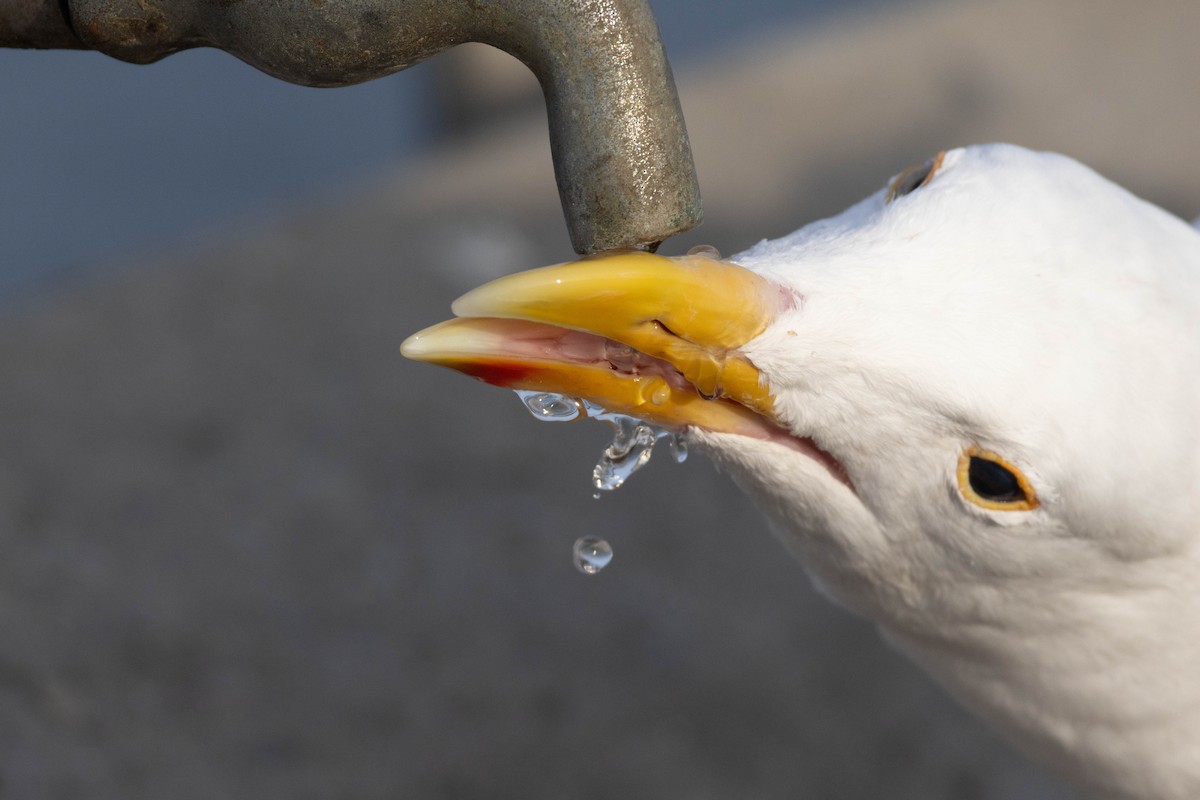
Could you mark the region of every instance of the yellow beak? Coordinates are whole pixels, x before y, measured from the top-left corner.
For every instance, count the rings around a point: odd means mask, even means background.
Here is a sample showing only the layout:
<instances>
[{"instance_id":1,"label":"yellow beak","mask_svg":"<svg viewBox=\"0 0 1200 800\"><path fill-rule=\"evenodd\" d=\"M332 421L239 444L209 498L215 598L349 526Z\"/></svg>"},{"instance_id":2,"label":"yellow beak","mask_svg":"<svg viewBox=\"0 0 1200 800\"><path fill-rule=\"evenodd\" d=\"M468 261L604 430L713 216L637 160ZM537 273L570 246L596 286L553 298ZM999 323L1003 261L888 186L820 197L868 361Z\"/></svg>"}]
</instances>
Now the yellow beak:
<instances>
[{"instance_id":1,"label":"yellow beak","mask_svg":"<svg viewBox=\"0 0 1200 800\"><path fill-rule=\"evenodd\" d=\"M610 410L676 429L694 425L711 430L761 436L774 401L759 371L737 350L764 331L784 303L778 288L743 267L703 255L670 258L637 251L609 254L507 276L470 291L451 306L459 317L414 334L400 348L405 357L445 366L502 387L552 392L585 399Z\"/></svg>"}]
</instances>

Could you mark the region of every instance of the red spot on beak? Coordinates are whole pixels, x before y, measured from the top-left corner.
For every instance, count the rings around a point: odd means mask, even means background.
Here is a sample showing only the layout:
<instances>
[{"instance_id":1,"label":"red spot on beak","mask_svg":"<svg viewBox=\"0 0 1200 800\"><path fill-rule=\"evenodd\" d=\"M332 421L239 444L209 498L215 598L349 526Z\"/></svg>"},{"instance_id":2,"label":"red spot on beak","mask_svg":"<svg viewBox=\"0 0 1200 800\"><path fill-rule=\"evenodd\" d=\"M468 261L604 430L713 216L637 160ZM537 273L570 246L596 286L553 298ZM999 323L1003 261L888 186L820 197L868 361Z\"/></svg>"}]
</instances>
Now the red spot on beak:
<instances>
[{"instance_id":1,"label":"red spot on beak","mask_svg":"<svg viewBox=\"0 0 1200 800\"><path fill-rule=\"evenodd\" d=\"M455 369L489 384L501 387L508 388L526 379L537 370L526 365L490 361L485 363L478 362L455 365Z\"/></svg>"}]
</instances>

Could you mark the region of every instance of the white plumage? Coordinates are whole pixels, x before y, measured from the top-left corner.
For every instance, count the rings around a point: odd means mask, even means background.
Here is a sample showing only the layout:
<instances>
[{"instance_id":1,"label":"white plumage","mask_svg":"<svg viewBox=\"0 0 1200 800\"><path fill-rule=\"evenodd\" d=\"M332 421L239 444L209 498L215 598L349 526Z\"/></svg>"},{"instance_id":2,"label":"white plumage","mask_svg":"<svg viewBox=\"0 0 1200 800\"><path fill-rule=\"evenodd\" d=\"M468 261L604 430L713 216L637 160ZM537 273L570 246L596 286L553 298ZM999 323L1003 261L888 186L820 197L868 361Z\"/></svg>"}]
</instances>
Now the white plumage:
<instances>
[{"instance_id":1,"label":"white plumage","mask_svg":"<svg viewBox=\"0 0 1200 800\"><path fill-rule=\"evenodd\" d=\"M1098 798L1200 799L1200 232L1067 158L998 145L949 151L839 215L734 256L735 266L639 255L512 276L475 291L454 305L461 318L417 335L405 344L406 355L451 366L500 385L575 391L658 421L691 426L691 437L757 501L781 538L830 597L877 622L883 634L1020 747ZM660 360L643 371L606 362L603 338L617 339Z\"/></svg>"},{"instance_id":2,"label":"white plumage","mask_svg":"<svg viewBox=\"0 0 1200 800\"><path fill-rule=\"evenodd\" d=\"M1069 159L1002 145L951 151L929 183L888 204L882 191L836 217L755 247L732 259L790 288L804 301L743 349L771 383L781 421L834 455L855 481L853 493L808 458L762 441L720 434L695 433L767 513L779 534L833 598L877 621L886 636L1026 751L1101 798L1200 798L1200 233ZM1029 511L985 510L965 500L954 474L961 450L974 444L999 454L1026 473L1041 503Z\"/></svg>"}]
</instances>

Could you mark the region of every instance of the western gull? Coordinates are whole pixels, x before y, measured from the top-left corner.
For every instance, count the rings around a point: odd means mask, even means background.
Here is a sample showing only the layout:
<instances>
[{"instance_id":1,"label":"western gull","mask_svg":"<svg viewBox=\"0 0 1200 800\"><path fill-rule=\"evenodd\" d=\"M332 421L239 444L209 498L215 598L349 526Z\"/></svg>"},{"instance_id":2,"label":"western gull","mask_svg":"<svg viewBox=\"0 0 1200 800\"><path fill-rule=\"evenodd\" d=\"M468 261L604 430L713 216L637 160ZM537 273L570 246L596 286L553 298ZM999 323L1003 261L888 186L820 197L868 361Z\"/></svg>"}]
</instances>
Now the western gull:
<instances>
[{"instance_id":1,"label":"western gull","mask_svg":"<svg viewBox=\"0 0 1200 800\"><path fill-rule=\"evenodd\" d=\"M703 253L673 258L629 251L507 276L470 292L452 305L457 318L416 334L401 349L410 358L445 365L500 386L560 392L669 427L681 428L757 502L780 538L829 597L876 622L884 636L1024 751L1096 798L1200 798L1200 232L1066 157L1001 144L947 151L898 175L883 189L841 213L723 261ZM633 357L611 358L616 342L637 349Z\"/></svg>"}]
</instances>

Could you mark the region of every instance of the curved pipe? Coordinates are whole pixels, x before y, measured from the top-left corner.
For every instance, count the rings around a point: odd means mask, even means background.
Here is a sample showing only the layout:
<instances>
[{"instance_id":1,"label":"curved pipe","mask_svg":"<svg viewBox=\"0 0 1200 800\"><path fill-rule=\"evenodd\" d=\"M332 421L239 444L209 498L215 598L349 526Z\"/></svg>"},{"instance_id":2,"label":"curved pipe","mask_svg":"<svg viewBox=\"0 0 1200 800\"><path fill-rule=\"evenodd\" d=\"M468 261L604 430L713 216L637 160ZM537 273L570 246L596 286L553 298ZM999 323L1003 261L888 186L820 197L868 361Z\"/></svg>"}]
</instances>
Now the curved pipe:
<instances>
[{"instance_id":1,"label":"curved pipe","mask_svg":"<svg viewBox=\"0 0 1200 800\"><path fill-rule=\"evenodd\" d=\"M517 57L535 73L545 94L557 183L575 251L589 253L631 246L654 247L666 237L698 225L702 215L699 191L678 98L654 18L645 0L213 0L0 0L0 45L24 47L87 47L133 63L148 63L183 49L200 46L217 47L280 79L309 86L338 86L361 82L405 69L440 51L469 40L493 45Z\"/></svg>"}]
</instances>

